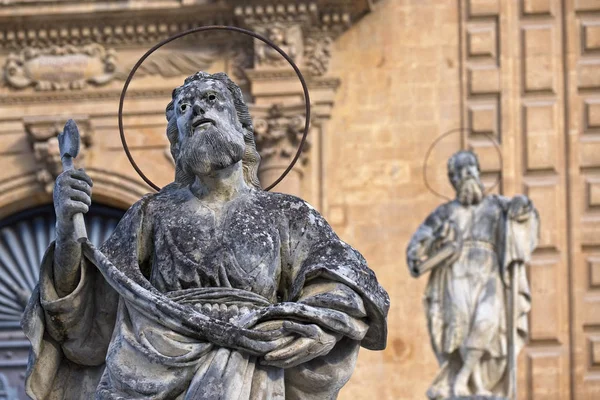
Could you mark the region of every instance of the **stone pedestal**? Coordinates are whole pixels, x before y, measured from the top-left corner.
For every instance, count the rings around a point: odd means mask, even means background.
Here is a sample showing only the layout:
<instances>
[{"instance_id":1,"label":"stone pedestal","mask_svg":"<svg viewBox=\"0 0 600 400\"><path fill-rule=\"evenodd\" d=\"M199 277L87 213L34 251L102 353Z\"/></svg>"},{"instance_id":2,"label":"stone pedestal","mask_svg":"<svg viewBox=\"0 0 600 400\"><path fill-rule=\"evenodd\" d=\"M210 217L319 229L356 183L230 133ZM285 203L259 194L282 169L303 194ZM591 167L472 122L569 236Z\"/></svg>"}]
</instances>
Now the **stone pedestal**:
<instances>
[{"instance_id":1,"label":"stone pedestal","mask_svg":"<svg viewBox=\"0 0 600 400\"><path fill-rule=\"evenodd\" d=\"M511 400L507 397L497 396L459 396L457 397L450 397L444 400Z\"/></svg>"}]
</instances>

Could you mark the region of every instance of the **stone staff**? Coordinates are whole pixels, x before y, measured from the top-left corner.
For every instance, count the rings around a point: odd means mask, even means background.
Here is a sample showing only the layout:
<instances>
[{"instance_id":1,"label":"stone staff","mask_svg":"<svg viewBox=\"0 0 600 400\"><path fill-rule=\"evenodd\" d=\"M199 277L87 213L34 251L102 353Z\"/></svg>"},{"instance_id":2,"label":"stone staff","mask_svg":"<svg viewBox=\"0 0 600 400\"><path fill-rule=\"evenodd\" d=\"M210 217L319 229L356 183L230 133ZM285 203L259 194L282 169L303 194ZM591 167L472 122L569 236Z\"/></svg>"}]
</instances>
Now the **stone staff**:
<instances>
[{"instance_id":1,"label":"stone staff","mask_svg":"<svg viewBox=\"0 0 600 400\"><path fill-rule=\"evenodd\" d=\"M518 292L518 277L517 273L520 266L518 263L513 263L510 272L511 273L510 282L510 313L509 317L510 325L508 348L509 352L508 357L508 365L510 369L510 375L508 380L509 384L509 388L508 393L511 399L517 400L517 350L516 345L518 310L517 312Z\"/></svg>"},{"instance_id":2,"label":"stone staff","mask_svg":"<svg viewBox=\"0 0 600 400\"><path fill-rule=\"evenodd\" d=\"M77 125L73 119L69 119L66 123L63 131L58 135L58 139L63 171L66 171L74 169L74 165L73 160L78 156L80 144L80 136ZM87 233L84 218L82 213L78 213L73 216L73 218L75 233L77 240L80 241L87 239Z\"/></svg>"}]
</instances>

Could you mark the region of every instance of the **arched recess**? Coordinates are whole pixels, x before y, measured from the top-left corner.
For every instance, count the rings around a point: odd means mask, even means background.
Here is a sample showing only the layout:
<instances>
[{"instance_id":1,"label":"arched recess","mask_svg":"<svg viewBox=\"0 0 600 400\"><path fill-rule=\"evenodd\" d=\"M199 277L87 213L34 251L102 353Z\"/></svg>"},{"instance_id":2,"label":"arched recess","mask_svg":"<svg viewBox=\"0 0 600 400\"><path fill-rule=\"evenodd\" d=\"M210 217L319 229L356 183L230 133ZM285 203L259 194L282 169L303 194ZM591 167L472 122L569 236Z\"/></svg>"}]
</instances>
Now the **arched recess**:
<instances>
[{"instance_id":1,"label":"arched recess","mask_svg":"<svg viewBox=\"0 0 600 400\"><path fill-rule=\"evenodd\" d=\"M6 388L15 391L10 399L23 399L27 398L24 392L24 374L28 361L29 343L22 332L20 326L21 315L38 280L40 262L48 246L55 237L55 216L53 203L33 207L0 219L0 374L4 374ZM95 202L85 217L88 235L91 241L98 246L108 238L125 212L123 208L116 208ZM0 390L0 400L3 398Z\"/></svg>"},{"instance_id":2,"label":"arched recess","mask_svg":"<svg viewBox=\"0 0 600 400\"><path fill-rule=\"evenodd\" d=\"M120 209L127 209L144 195L154 191L139 179L105 169L92 167L84 169L94 182L93 191L93 202ZM52 194L43 190L38 182L36 172L23 175L0 181L0 219L4 218L19 212L52 202Z\"/></svg>"},{"instance_id":3,"label":"arched recess","mask_svg":"<svg viewBox=\"0 0 600 400\"><path fill-rule=\"evenodd\" d=\"M55 225L56 221L53 205L49 204L23 211L0 220L0 328L7 327L17 327L25 306L38 279L40 262L48 246L55 238ZM85 217L88 234L91 241L96 245L102 244L113 231L124 211L94 203Z\"/></svg>"}]
</instances>

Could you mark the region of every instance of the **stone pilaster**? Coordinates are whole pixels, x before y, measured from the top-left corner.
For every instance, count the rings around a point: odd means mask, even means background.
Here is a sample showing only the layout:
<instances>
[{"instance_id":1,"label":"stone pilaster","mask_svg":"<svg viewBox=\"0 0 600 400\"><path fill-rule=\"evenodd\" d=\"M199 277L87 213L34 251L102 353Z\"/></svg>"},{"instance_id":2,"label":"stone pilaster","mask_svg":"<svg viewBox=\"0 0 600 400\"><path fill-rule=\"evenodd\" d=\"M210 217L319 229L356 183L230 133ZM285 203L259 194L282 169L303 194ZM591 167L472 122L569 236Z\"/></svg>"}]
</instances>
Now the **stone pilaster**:
<instances>
[{"instance_id":1,"label":"stone pilaster","mask_svg":"<svg viewBox=\"0 0 600 400\"><path fill-rule=\"evenodd\" d=\"M267 37L288 54L301 71L306 80L311 96L311 127L308 140L301 158L289 175L275 190L301 196L318 205L322 205L323 191L317 183L321 178L324 162L320 148L322 136L325 131L326 120L330 117L334 104L334 95L340 83L339 79L328 74L333 42L336 37L351 25L351 13L331 6L325 12L314 2L283 5L269 4L235 8L234 14L240 24ZM264 186L268 186L286 169L296 152L303 129L305 117L304 98L299 80L289 63L275 50L260 41L254 40L252 67L244 69L249 85L250 94L253 100L257 143L263 160L259 174Z\"/></svg>"}]
</instances>

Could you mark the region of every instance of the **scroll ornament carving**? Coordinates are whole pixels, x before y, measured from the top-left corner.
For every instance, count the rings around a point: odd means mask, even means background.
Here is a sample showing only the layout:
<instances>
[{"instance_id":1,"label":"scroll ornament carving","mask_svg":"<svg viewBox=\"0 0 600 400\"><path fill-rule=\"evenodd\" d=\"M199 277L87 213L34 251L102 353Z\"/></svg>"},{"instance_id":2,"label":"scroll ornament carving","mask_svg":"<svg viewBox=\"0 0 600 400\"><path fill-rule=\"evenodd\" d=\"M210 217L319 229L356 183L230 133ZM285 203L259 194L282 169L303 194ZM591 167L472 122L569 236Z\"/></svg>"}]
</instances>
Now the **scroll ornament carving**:
<instances>
[{"instance_id":1,"label":"scroll ornament carving","mask_svg":"<svg viewBox=\"0 0 600 400\"><path fill-rule=\"evenodd\" d=\"M27 47L17 54L13 53L8 56L4 69L4 78L8 85L16 89L21 89L32 86L38 91L57 90L73 90L85 88L89 84L102 85L107 83L114 78L117 68L115 50L107 49L98 44L89 44L82 46L53 46L46 49Z\"/></svg>"},{"instance_id":2,"label":"scroll ornament carving","mask_svg":"<svg viewBox=\"0 0 600 400\"><path fill-rule=\"evenodd\" d=\"M254 131L257 148L264 162L278 158L283 159L291 159L295 154L302 137L305 119L303 115L295 115L291 116L285 115L283 108L281 104L274 104L268 111L266 118L256 118L254 121ZM308 161L307 152L310 148L310 141L308 140L304 144L303 154L300 159L300 163L304 164Z\"/></svg>"},{"instance_id":3,"label":"scroll ornament carving","mask_svg":"<svg viewBox=\"0 0 600 400\"><path fill-rule=\"evenodd\" d=\"M52 193L55 179L62 171L62 166L57 136L62 131L65 121L54 119L39 118L25 121L25 130L37 164L37 179L47 193ZM83 167L86 154L93 141L89 122L82 118L78 118L78 123L80 127L81 141L80 151L77 159L78 163L78 167Z\"/></svg>"}]
</instances>

